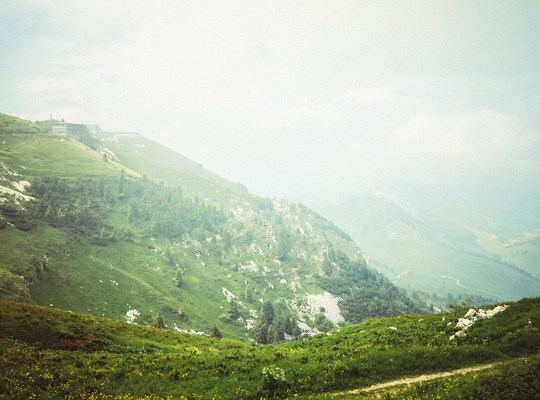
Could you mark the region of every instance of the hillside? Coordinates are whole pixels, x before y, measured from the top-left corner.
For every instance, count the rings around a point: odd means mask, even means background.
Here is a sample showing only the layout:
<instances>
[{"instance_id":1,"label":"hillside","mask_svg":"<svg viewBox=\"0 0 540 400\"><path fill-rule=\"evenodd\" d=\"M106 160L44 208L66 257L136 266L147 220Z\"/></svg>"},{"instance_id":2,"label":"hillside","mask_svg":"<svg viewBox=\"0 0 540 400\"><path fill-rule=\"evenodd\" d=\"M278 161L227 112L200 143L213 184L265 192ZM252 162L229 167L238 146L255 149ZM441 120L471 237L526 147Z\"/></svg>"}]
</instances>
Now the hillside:
<instances>
[{"instance_id":1,"label":"hillside","mask_svg":"<svg viewBox=\"0 0 540 400\"><path fill-rule=\"evenodd\" d=\"M17 117L2 113L0 113L0 135L21 133L22 134L27 134L46 133L46 131L38 122L34 123Z\"/></svg>"},{"instance_id":2,"label":"hillside","mask_svg":"<svg viewBox=\"0 0 540 400\"><path fill-rule=\"evenodd\" d=\"M150 178L158 182L162 182L174 186L181 186L188 195L203 197L219 195L219 191L224 188L234 192L248 193L242 185L233 183L207 170L200 164L153 141L137 133L131 132L106 132L98 129L95 136L101 143L99 151L109 155L113 159L119 160L124 165L135 170L142 171Z\"/></svg>"},{"instance_id":3,"label":"hillside","mask_svg":"<svg viewBox=\"0 0 540 400\"><path fill-rule=\"evenodd\" d=\"M269 346L251 346L238 341L185 334L27 304L7 302L0 303L0 399L24 398L57 399L71 398L86 399L247 399L290 398L313 399L347 398L490 399L519 399L532 398L539 393L540 298L522 300L504 307L475 310L480 315L495 314L490 317L479 318L465 330L461 327L476 318L467 309L445 314L370 319L359 324L333 330L310 339ZM416 376L446 372L408 385L393 382L407 377L414 382ZM461 376L454 371L466 367L477 367L475 371ZM371 385L392 382L374 390Z\"/></svg>"},{"instance_id":4,"label":"hillside","mask_svg":"<svg viewBox=\"0 0 540 400\"><path fill-rule=\"evenodd\" d=\"M421 311L418 306L380 274L366 266L363 254L346 233L308 208L282 200L257 198L171 151L138 135L101 134L100 138L86 137L82 143L67 135L41 133L34 134L27 120L28 131L3 135L0 150L3 192L0 207L0 251L3 255L0 265L0 298L8 300L30 301L38 304L150 325L159 324L175 330L218 332L224 336L267 343L326 331L337 324L360 321L366 318Z\"/></svg>"},{"instance_id":5,"label":"hillside","mask_svg":"<svg viewBox=\"0 0 540 400\"><path fill-rule=\"evenodd\" d=\"M539 295L540 285L537 269L540 261L535 243L538 234L530 233L527 237L510 239L503 245L498 237L447 219L427 217L410 205L388 194L364 192L352 195L345 199L318 203L315 207L348 231L354 239L361 243L370 257L369 264L385 273L392 282L410 291L423 292L430 295L429 301L442 306L452 298L469 298L478 297L485 301L498 301Z\"/></svg>"}]
</instances>

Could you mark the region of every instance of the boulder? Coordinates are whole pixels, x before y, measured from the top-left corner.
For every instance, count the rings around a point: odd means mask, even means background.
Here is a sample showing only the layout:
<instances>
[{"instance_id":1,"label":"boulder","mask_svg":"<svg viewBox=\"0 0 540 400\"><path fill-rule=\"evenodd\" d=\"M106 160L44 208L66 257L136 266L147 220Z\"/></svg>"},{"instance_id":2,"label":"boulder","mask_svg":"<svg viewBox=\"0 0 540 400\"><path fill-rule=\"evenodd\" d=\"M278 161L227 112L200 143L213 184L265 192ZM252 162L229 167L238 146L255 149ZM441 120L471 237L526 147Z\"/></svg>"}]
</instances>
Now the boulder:
<instances>
[{"instance_id":1,"label":"boulder","mask_svg":"<svg viewBox=\"0 0 540 400\"><path fill-rule=\"evenodd\" d=\"M465 318L460 318L458 321L457 325L456 323L456 328L462 329L464 330L470 327L473 323L474 322L469 319Z\"/></svg>"},{"instance_id":2,"label":"boulder","mask_svg":"<svg viewBox=\"0 0 540 400\"><path fill-rule=\"evenodd\" d=\"M505 305L500 305L491 310L488 310L486 314L487 319L492 317L498 313L503 311L506 310L507 306Z\"/></svg>"}]
</instances>

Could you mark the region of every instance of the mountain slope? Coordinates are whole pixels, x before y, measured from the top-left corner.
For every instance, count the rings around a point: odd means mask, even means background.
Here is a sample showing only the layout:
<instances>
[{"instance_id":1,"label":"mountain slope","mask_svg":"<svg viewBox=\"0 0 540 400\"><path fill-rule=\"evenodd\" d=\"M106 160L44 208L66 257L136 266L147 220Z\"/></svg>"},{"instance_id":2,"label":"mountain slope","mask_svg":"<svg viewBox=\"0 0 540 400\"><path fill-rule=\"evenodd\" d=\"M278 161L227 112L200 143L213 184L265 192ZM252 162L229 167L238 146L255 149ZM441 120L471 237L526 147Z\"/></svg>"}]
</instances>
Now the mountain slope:
<instances>
[{"instance_id":1,"label":"mountain slope","mask_svg":"<svg viewBox=\"0 0 540 400\"><path fill-rule=\"evenodd\" d=\"M402 398L473 398L478 399L501 398L532 398L540 387L538 376L540 333L540 303L537 297L509 304L506 309L489 318L479 319L455 340L449 338L462 328L456 328L467 310L444 314L371 319L360 324L332 330L328 335L319 335L310 339L269 346L253 346L227 339L216 339L127 324L116 321L25 304L6 302L0 303L0 374L0 399L38 397L44 399L78 398L83 399L188 398L217 399L290 398L357 398L364 395L343 392L403 378L502 361L501 367L483 374L417 384L397 392L378 392L379 396Z\"/></svg>"},{"instance_id":2,"label":"mountain slope","mask_svg":"<svg viewBox=\"0 0 540 400\"><path fill-rule=\"evenodd\" d=\"M46 133L46 130L37 123L33 123L29 121L11 115L0 113L0 135L20 133L27 134Z\"/></svg>"},{"instance_id":3,"label":"mountain slope","mask_svg":"<svg viewBox=\"0 0 540 400\"><path fill-rule=\"evenodd\" d=\"M526 296L534 296L539 294L540 281L531 273L511 263L515 258L502 258L479 243L476 234L470 228L441 219L428 218L420 214L412 207L386 194L366 193L357 194L340 201L320 203L315 207L342 226L359 242L370 256L370 264L382 271L395 283L410 290L417 290L440 295L445 299L447 295L478 296L493 299L516 299ZM531 271L535 271L534 267L539 260L532 260Z\"/></svg>"},{"instance_id":4,"label":"mountain slope","mask_svg":"<svg viewBox=\"0 0 540 400\"><path fill-rule=\"evenodd\" d=\"M150 148L150 142L137 135L123 136L121 149L97 140L90 140L95 151L65 135L39 134L5 134L0 154L6 185L17 194L4 191L1 206L0 252L10 255L0 261L0 286L3 299L28 300L41 304L146 324L158 323L172 329L211 332L215 327L227 336L268 343L328 329L343 320L358 321L368 316L420 311L402 291L397 290L387 279L366 267L362 253L343 231L306 207L281 200L262 199L220 184L220 178L204 172L197 176L198 167L186 172L181 167L186 160L152 142L150 153L140 152L142 142ZM362 313L375 292L384 314ZM334 285L345 276L355 277L346 283L348 289L345 293ZM190 177L185 185L178 185L177 174Z\"/></svg>"},{"instance_id":5,"label":"mountain slope","mask_svg":"<svg viewBox=\"0 0 540 400\"><path fill-rule=\"evenodd\" d=\"M182 186L187 194L203 197L215 195L218 190L225 188L232 191L246 193L247 191L242 185L233 183L205 169L202 165L151 140L137 133L117 132L105 132L99 129L94 136L103 144L100 151L111 156L111 158L118 160L124 165L135 170L142 171L150 178L158 182L163 181L168 185Z\"/></svg>"}]
</instances>

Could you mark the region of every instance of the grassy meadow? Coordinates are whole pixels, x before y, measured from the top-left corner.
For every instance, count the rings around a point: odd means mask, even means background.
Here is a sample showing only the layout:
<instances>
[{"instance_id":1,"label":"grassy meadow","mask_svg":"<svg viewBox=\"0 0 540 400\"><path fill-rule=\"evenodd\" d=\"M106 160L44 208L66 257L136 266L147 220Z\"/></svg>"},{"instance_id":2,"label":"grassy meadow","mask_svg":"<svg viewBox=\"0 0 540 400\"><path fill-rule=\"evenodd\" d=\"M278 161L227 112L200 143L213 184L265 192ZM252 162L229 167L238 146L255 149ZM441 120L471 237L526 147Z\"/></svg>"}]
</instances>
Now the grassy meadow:
<instances>
[{"instance_id":1,"label":"grassy meadow","mask_svg":"<svg viewBox=\"0 0 540 400\"><path fill-rule=\"evenodd\" d=\"M339 396L366 398L364 394L346 395L341 392L403 377L443 371L490 362L503 362L508 367L416 384L409 388L390 389L381 394L382 398L492 398L496 385L506 385L506 398L518 398L511 393L527 393L538 390L537 368L540 339L540 299L526 299L512 304L507 310L489 319L480 320L467 331L467 336L449 341L458 317L464 315L464 309L448 314L409 316L367 320L361 324L338 328L310 339L267 346L256 346L233 340L184 334L167 330L133 325L97 317L19 303L3 302L0 308L0 399L25 398L48 399L182 399L335 398Z\"/></svg>"}]
</instances>

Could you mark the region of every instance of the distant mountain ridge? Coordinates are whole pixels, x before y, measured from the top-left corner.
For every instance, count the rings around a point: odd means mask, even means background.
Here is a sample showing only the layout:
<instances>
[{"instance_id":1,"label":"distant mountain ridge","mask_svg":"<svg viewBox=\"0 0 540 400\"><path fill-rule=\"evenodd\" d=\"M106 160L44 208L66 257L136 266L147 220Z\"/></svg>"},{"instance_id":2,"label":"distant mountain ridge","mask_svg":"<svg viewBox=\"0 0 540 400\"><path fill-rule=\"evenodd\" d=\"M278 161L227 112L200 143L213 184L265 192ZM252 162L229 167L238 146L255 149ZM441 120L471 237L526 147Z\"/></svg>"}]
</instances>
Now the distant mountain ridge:
<instances>
[{"instance_id":1,"label":"distant mountain ridge","mask_svg":"<svg viewBox=\"0 0 540 400\"><path fill-rule=\"evenodd\" d=\"M345 228L354 239L362 243L370 258L370 263L397 284L408 289L443 295L477 295L495 300L516 299L540 294L538 247L534 245L535 233L530 233L528 237L516 238L505 247L493 241L496 236L447 219L426 217L411 206L394 197L379 193L363 192L336 201L313 204L316 208Z\"/></svg>"}]
</instances>

